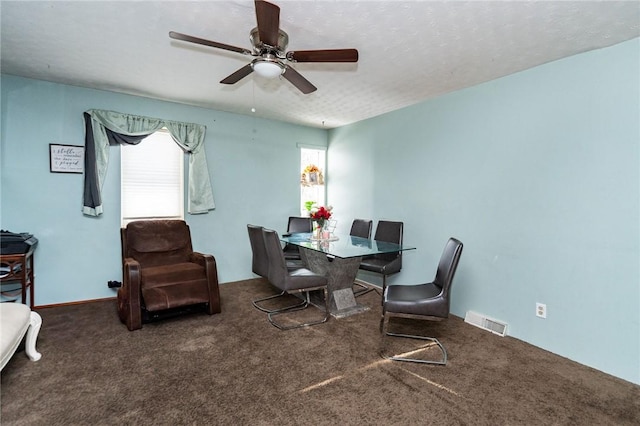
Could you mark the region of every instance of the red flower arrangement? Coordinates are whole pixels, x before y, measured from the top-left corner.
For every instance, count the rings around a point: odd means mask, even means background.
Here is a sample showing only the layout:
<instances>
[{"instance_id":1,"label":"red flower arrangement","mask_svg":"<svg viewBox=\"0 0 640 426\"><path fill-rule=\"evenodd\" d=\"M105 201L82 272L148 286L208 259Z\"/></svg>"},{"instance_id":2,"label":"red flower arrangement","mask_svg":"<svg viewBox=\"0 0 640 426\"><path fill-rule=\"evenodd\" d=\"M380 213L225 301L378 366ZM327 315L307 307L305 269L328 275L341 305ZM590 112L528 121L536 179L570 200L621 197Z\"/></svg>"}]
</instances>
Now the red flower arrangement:
<instances>
[{"instance_id":1,"label":"red flower arrangement","mask_svg":"<svg viewBox=\"0 0 640 426\"><path fill-rule=\"evenodd\" d=\"M319 227L323 227L326 221L330 219L332 215L332 206L323 207L325 206L315 207L314 205L310 211L310 217L313 221L317 222Z\"/></svg>"}]
</instances>

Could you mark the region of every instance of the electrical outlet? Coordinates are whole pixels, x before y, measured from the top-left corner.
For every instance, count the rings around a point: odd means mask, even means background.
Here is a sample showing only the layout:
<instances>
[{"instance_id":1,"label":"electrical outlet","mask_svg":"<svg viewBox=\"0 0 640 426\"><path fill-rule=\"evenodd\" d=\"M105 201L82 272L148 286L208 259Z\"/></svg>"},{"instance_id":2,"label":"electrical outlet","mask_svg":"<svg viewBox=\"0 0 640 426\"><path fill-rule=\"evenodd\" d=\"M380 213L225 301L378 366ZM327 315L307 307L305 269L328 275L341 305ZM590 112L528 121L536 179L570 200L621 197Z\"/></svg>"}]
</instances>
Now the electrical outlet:
<instances>
[{"instance_id":1,"label":"electrical outlet","mask_svg":"<svg viewBox=\"0 0 640 426\"><path fill-rule=\"evenodd\" d=\"M547 309L546 304L540 303L536 303L536 316L542 318L546 318L547 314Z\"/></svg>"}]
</instances>

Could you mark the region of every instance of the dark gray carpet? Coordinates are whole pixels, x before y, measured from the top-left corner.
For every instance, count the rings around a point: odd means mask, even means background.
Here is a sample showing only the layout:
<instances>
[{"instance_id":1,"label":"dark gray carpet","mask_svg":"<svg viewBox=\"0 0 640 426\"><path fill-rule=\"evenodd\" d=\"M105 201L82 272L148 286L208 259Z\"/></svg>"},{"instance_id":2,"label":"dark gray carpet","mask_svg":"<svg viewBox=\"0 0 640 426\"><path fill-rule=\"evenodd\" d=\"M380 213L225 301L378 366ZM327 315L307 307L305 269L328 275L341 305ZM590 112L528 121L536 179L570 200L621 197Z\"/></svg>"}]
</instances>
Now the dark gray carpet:
<instances>
[{"instance_id":1,"label":"dark gray carpet","mask_svg":"<svg viewBox=\"0 0 640 426\"><path fill-rule=\"evenodd\" d=\"M436 424L443 425L640 425L640 387L547 352L510 337L503 338L471 326L455 316L442 323L401 321L395 327L420 328L441 339L449 353L449 364L444 367L399 363L384 360L378 356L380 302L376 292L358 298L370 311L305 329L281 332L267 323L266 315L253 308L250 300L274 292L262 279L221 285L222 315L195 314L145 325L141 331L129 332L117 319L115 300L41 309L43 324L38 344L43 359L34 363L19 351L1 373L1 425L228 425L235 424L268 425L363 425L367 424L412 425ZM315 308L305 314L319 314Z\"/></svg>"}]
</instances>

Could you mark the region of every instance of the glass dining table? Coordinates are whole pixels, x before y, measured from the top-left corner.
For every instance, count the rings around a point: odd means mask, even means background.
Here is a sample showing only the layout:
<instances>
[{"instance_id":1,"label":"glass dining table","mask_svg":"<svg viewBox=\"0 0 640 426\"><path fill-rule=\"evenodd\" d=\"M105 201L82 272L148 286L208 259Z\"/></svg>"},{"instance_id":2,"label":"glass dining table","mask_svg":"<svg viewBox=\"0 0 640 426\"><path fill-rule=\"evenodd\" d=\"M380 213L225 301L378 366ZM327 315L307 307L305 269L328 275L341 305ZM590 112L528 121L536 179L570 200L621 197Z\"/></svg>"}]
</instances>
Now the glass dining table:
<instances>
[{"instance_id":1,"label":"glass dining table","mask_svg":"<svg viewBox=\"0 0 640 426\"><path fill-rule=\"evenodd\" d=\"M363 257L372 255L410 250L414 250L415 248L393 243L346 235L332 235L330 239L316 240L311 233L296 233L292 234L284 234L279 238L282 242L300 247L301 260L306 268L318 274L325 275L328 279L329 307L331 315L337 318L343 317L367 310L366 306L358 304L353 293L353 286ZM324 310L324 302L322 292L310 294L312 303Z\"/></svg>"}]
</instances>

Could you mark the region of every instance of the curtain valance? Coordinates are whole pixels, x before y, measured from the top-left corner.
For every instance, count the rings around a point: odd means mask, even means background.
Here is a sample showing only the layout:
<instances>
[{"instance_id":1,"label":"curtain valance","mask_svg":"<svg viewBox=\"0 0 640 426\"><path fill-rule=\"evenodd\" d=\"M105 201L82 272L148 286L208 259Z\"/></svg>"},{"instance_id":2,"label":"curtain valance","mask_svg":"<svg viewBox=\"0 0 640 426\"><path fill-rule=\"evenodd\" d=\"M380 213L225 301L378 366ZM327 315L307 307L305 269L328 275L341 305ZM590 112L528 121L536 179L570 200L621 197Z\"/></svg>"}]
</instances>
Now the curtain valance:
<instances>
[{"instance_id":1,"label":"curtain valance","mask_svg":"<svg viewBox=\"0 0 640 426\"><path fill-rule=\"evenodd\" d=\"M215 208L207 164L204 143L206 127L203 125L125 114L111 111L91 109L84 113L85 127L85 173L83 213L88 215L95 216L102 214L103 210L101 195L101 191L107 169L110 143L137 143L140 139L165 127L179 146L189 154L188 189L188 213L193 214L205 213ZM124 137L114 137L111 132Z\"/></svg>"}]
</instances>

